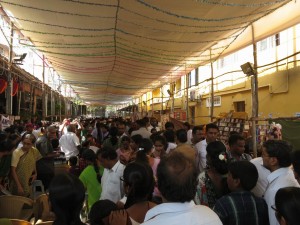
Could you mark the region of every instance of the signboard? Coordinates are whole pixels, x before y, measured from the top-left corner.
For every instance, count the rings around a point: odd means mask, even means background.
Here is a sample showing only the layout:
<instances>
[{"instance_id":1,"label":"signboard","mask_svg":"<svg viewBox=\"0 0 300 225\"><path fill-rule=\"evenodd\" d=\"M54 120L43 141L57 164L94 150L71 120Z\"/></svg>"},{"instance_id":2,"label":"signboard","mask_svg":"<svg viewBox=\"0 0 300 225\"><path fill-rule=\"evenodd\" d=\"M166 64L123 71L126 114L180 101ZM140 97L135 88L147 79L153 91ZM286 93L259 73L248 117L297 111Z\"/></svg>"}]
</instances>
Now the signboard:
<instances>
[{"instance_id":1,"label":"signboard","mask_svg":"<svg viewBox=\"0 0 300 225\"><path fill-rule=\"evenodd\" d=\"M20 116L15 116L14 119L16 120L20 120Z\"/></svg>"},{"instance_id":2,"label":"signboard","mask_svg":"<svg viewBox=\"0 0 300 225\"><path fill-rule=\"evenodd\" d=\"M0 123L1 129L2 131L11 126L12 124L12 122L9 117L4 117L6 116L1 115L1 125Z\"/></svg>"}]
</instances>

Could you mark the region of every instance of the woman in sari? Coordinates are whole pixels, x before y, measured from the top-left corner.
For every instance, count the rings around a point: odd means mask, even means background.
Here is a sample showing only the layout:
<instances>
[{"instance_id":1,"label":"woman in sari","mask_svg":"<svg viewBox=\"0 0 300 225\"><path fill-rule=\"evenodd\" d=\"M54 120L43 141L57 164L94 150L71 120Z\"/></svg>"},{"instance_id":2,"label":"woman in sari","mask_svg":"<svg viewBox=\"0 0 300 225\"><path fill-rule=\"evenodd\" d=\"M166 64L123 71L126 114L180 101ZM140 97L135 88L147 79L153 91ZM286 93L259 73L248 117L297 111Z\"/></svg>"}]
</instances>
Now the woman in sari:
<instances>
[{"instance_id":1,"label":"woman in sari","mask_svg":"<svg viewBox=\"0 0 300 225\"><path fill-rule=\"evenodd\" d=\"M35 138L33 134L28 134L24 136L22 141L23 145L22 147L15 150L12 155L11 172L12 176L12 180L10 188L11 193L15 195L19 195L27 197L30 195L30 187L33 180L35 180L37 175L36 170L36 162L42 157L40 153L33 145L35 142Z\"/></svg>"}]
</instances>

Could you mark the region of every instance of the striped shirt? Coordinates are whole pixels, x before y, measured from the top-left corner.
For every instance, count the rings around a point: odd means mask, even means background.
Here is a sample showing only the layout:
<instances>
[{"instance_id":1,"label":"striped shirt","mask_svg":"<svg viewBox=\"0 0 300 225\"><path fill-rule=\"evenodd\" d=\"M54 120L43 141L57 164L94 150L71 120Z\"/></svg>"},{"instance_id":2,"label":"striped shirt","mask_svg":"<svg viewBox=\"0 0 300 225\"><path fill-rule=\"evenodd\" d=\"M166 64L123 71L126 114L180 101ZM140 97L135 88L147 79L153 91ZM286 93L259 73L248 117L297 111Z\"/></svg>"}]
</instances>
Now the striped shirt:
<instances>
[{"instance_id":1,"label":"striped shirt","mask_svg":"<svg viewBox=\"0 0 300 225\"><path fill-rule=\"evenodd\" d=\"M217 201L213 209L216 212L223 223L223 225L269 225L268 212L268 208L266 203L263 198L259 198L254 196L251 192L247 191L240 191L238 192L233 192L228 195L224 196Z\"/></svg>"}]
</instances>

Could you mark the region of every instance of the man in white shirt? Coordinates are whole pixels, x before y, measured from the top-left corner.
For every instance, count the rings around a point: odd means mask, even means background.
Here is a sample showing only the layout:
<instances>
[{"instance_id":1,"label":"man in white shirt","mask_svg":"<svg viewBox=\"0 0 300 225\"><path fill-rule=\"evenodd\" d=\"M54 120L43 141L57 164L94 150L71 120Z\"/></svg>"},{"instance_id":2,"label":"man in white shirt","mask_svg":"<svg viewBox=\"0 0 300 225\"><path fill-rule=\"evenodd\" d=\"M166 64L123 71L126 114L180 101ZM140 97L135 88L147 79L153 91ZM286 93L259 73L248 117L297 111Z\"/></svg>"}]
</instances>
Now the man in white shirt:
<instances>
[{"instance_id":1,"label":"man in white shirt","mask_svg":"<svg viewBox=\"0 0 300 225\"><path fill-rule=\"evenodd\" d=\"M105 168L104 171L101 181L102 190L100 198L100 200L104 200L106 199L110 200L115 203L116 203L122 198L124 193L123 188L123 183L121 180L123 176L123 172L126 166L122 165L118 159L117 152L110 147L103 147L98 155L98 159L101 165Z\"/></svg>"},{"instance_id":2,"label":"man in white shirt","mask_svg":"<svg viewBox=\"0 0 300 225\"><path fill-rule=\"evenodd\" d=\"M79 154L80 146L80 142L78 137L76 136L75 131L75 126L71 124L72 125L68 125L67 130L68 132L61 137L59 141L59 142L61 149L65 154L66 160L70 160L68 159L72 156L76 156Z\"/></svg>"},{"instance_id":3,"label":"man in white shirt","mask_svg":"<svg viewBox=\"0 0 300 225\"><path fill-rule=\"evenodd\" d=\"M177 144L175 144L175 131L173 130L167 130L165 131L164 131L162 135L165 137L168 143L168 146L166 150L166 154L168 154L174 150L177 146Z\"/></svg>"},{"instance_id":4,"label":"man in white shirt","mask_svg":"<svg viewBox=\"0 0 300 225\"><path fill-rule=\"evenodd\" d=\"M178 152L174 152L161 159L157 169L158 188L162 196L163 203L154 207L147 212L143 225L163 225L167 224L178 225L223 225L216 213L206 206L198 205L194 205L193 199L195 195L197 174L195 166L191 161L184 157L182 153Z\"/></svg>"},{"instance_id":5,"label":"man in white shirt","mask_svg":"<svg viewBox=\"0 0 300 225\"><path fill-rule=\"evenodd\" d=\"M262 157L257 157L259 158L255 158L250 161L252 163L255 165L258 171L258 180L256 186L250 191L257 197L262 197L264 194L268 184L267 176L271 173L265 166L264 168Z\"/></svg>"},{"instance_id":6,"label":"man in white shirt","mask_svg":"<svg viewBox=\"0 0 300 225\"><path fill-rule=\"evenodd\" d=\"M264 166L272 172L268 175L267 179L268 181L268 185L264 194L264 198L268 205L269 217L270 225L279 225L279 224L276 218L275 211L271 208L275 203L275 197L276 193L280 188L289 187L300 187L297 181L294 176L293 171L289 168L291 165L291 159L290 155L291 149L289 145L285 141L277 140L268 140L263 144L262 157Z\"/></svg>"},{"instance_id":7,"label":"man in white shirt","mask_svg":"<svg viewBox=\"0 0 300 225\"><path fill-rule=\"evenodd\" d=\"M192 134L192 130L190 124L187 122L186 121L183 125L185 130L187 131L187 144L191 144L190 145L192 144L192 139L193 135Z\"/></svg>"},{"instance_id":8,"label":"man in white shirt","mask_svg":"<svg viewBox=\"0 0 300 225\"><path fill-rule=\"evenodd\" d=\"M67 130L67 126L70 125L70 121L66 118L65 118L62 123L63 124L59 125L59 132L60 136L61 136L67 133L68 131Z\"/></svg>"},{"instance_id":9,"label":"man in white shirt","mask_svg":"<svg viewBox=\"0 0 300 225\"><path fill-rule=\"evenodd\" d=\"M205 132L204 134L203 126L194 126L192 130L192 144L195 145L201 141L205 139Z\"/></svg>"},{"instance_id":10,"label":"man in white shirt","mask_svg":"<svg viewBox=\"0 0 300 225\"><path fill-rule=\"evenodd\" d=\"M206 131L206 138L203 140L199 142L194 146L197 152L197 169L200 174L206 167L206 154L207 154L206 150L207 144L216 140L219 134L219 130L218 126L212 123L208 124L207 124L205 129Z\"/></svg>"},{"instance_id":11,"label":"man in white shirt","mask_svg":"<svg viewBox=\"0 0 300 225\"><path fill-rule=\"evenodd\" d=\"M127 136L126 131L126 126L124 122L122 121L120 121L117 126L118 130L118 137L120 140L123 136Z\"/></svg>"},{"instance_id":12,"label":"man in white shirt","mask_svg":"<svg viewBox=\"0 0 300 225\"><path fill-rule=\"evenodd\" d=\"M178 129L176 132L176 142L177 146L174 150L174 151L179 152L181 152L185 157L189 159L194 163L195 163L196 159L196 155L197 155L195 150L191 145L187 143L187 131L184 129Z\"/></svg>"},{"instance_id":13,"label":"man in white shirt","mask_svg":"<svg viewBox=\"0 0 300 225\"><path fill-rule=\"evenodd\" d=\"M147 129L146 127L147 123L144 118L139 120L138 119L137 124L138 124L140 128L139 129L132 132L131 135L132 136L137 135L135 134L139 134L144 138L150 139L151 134Z\"/></svg>"},{"instance_id":14,"label":"man in white shirt","mask_svg":"<svg viewBox=\"0 0 300 225\"><path fill-rule=\"evenodd\" d=\"M25 131L21 133L21 137L22 136L26 133L27 134L33 134L36 139L37 139L40 133L39 131L35 130L34 129L34 125L31 123L27 123L25 126Z\"/></svg>"},{"instance_id":15,"label":"man in white shirt","mask_svg":"<svg viewBox=\"0 0 300 225\"><path fill-rule=\"evenodd\" d=\"M157 119L155 117L151 117L150 120L150 126L147 127L147 128L150 133L152 129L155 128L158 133L160 130L160 128L159 128Z\"/></svg>"}]
</instances>

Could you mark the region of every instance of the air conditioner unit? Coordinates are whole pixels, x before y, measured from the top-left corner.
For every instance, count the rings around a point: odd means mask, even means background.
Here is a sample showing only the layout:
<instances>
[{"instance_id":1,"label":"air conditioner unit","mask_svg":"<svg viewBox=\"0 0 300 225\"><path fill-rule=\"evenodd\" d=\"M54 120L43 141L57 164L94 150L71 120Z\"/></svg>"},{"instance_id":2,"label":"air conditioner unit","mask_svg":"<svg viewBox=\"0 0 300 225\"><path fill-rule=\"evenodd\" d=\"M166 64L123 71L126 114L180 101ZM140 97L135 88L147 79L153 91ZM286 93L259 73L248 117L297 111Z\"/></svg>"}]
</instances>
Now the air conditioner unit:
<instances>
[{"instance_id":1,"label":"air conditioner unit","mask_svg":"<svg viewBox=\"0 0 300 225\"><path fill-rule=\"evenodd\" d=\"M161 99L159 98L154 98L154 103L160 103L161 101Z\"/></svg>"},{"instance_id":2,"label":"air conditioner unit","mask_svg":"<svg viewBox=\"0 0 300 225\"><path fill-rule=\"evenodd\" d=\"M196 100L197 102L201 102L202 100L202 95L201 94L197 94L196 96Z\"/></svg>"},{"instance_id":3,"label":"air conditioner unit","mask_svg":"<svg viewBox=\"0 0 300 225\"><path fill-rule=\"evenodd\" d=\"M195 91L190 91L190 101L194 101L195 99L195 95L196 95Z\"/></svg>"}]
</instances>

